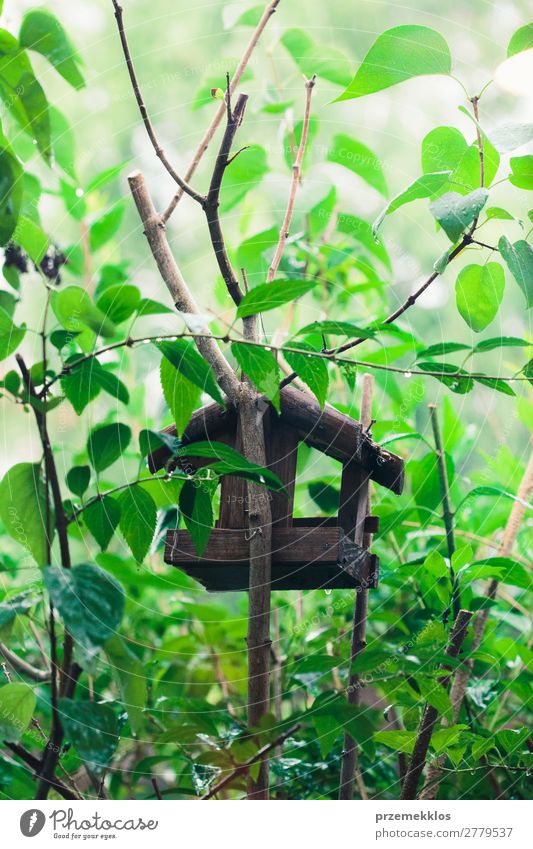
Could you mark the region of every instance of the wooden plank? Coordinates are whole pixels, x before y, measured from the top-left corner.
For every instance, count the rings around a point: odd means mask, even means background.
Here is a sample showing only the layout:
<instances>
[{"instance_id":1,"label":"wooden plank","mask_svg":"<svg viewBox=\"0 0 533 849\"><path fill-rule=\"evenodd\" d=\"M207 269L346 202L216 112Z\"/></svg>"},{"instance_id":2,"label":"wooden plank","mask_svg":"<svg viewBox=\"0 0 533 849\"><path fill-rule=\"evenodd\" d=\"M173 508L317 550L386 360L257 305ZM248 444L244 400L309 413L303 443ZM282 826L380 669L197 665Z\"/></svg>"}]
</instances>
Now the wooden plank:
<instances>
[{"instance_id":1,"label":"wooden plank","mask_svg":"<svg viewBox=\"0 0 533 849\"><path fill-rule=\"evenodd\" d=\"M364 530L364 524L366 519L368 506L368 487L370 476L358 463L351 461L343 465L341 481L338 522L348 537L358 544L362 546Z\"/></svg>"},{"instance_id":2,"label":"wooden plank","mask_svg":"<svg viewBox=\"0 0 533 849\"><path fill-rule=\"evenodd\" d=\"M272 409L269 416L265 416L265 441L267 453L268 467L277 474L284 484L288 494L266 491L265 495L271 498L272 522L272 527L290 527L293 523L294 495L298 447L299 441L297 432L291 427L283 423Z\"/></svg>"},{"instance_id":3,"label":"wooden plank","mask_svg":"<svg viewBox=\"0 0 533 849\"><path fill-rule=\"evenodd\" d=\"M374 586L372 575L377 558L347 539L341 528L332 527L324 528L273 528L272 590L336 589ZM168 531L164 561L178 567L211 591L247 591L249 579L249 545L245 529L215 529L202 558L197 557L190 535L185 531Z\"/></svg>"},{"instance_id":4,"label":"wooden plank","mask_svg":"<svg viewBox=\"0 0 533 849\"><path fill-rule=\"evenodd\" d=\"M302 566L272 563L271 591L289 591L339 589L355 589L360 585L348 572L340 568L335 564L314 564ZM203 586L210 592L248 592L249 571L248 566L243 564L225 568L219 565L202 563L198 565L189 563L179 568Z\"/></svg>"},{"instance_id":5,"label":"wooden plank","mask_svg":"<svg viewBox=\"0 0 533 849\"><path fill-rule=\"evenodd\" d=\"M230 475L222 477L220 497L219 528L243 528L247 526L247 487L245 479L237 476ZM235 429L232 433L223 435L228 444L242 454L242 443L240 422L238 420L235 424Z\"/></svg>"},{"instance_id":6,"label":"wooden plank","mask_svg":"<svg viewBox=\"0 0 533 849\"><path fill-rule=\"evenodd\" d=\"M167 532L165 551L165 562L174 565L193 563L237 564L249 562L249 550L248 531L244 529L227 529L215 528L212 532L206 548L201 558L197 555L190 535L182 529ZM272 542L272 558L275 563L297 564L318 562L336 564L341 557L340 545L343 534L340 528L286 528L281 527L273 529Z\"/></svg>"}]
</instances>

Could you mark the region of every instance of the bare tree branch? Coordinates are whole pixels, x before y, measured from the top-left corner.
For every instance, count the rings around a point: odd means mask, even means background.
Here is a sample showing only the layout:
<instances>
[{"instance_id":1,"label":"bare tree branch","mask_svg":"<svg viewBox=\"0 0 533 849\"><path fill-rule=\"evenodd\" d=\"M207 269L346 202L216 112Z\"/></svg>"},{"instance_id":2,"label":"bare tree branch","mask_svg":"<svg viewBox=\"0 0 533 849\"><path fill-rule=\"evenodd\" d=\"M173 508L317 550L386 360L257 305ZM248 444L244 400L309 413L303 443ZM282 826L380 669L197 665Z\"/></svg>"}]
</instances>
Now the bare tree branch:
<instances>
[{"instance_id":1,"label":"bare tree branch","mask_svg":"<svg viewBox=\"0 0 533 849\"><path fill-rule=\"evenodd\" d=\"M526 504L533 491L533 452L532 452L517 493L518 500L514 502L505 529L503 537L497 552L499 557L508 557L511 553L526 510ZM464 700L468 683L473 666L472 661L468 661L456 670L452 683L450 694L453 710L453 721L457 722L460 710ZM436 799L444 773L444 758L437 759L429 766L425 785L420 795L421 799ZM481 645L489 615L489 608L478 613L474 622L472 644L472 652L477 651ZM497 580L491 580L486 592L486 598L494 599L498 590L498 584Z\"/></svg>"},{"instance_id":2,"label":"bare tree branch","mask_svg":"<svg viewBox=\"0 0 533 849\"><path fill-rule=\"evenodd\" d=\"M216 161L204 207L213 249L222 275L229 293L236 305L240 303L243 296L240 288L239 281L232 267L227 254L219 216L219 198L223 177L230 161L229 156L235 135L242 121L248 97L243 94L239 95L234 110L231 106L229 81L226 100L227 108L227 124Z\"/></svg>"},{"instance_id":3,"label":"bare tree branch","mask_svg":"<svg viewBox=\"0 0 533 849\"><path fill-rule=\"evenodd\" d=\"M303 158L307 142L311 109L312 94L316 83L316 74L310 79L305 79L306 101L300 142L295 161L292 167L292 177L287 206L281 229L278 243L270 266L267 275L267 283L271 282L275 277L289 233L298 187L300 182Z\"/></svg>"},{"instance_id":4,"label":"bare tree branch","mask_svg":"<svg viewBox=\"0 0 533 849\"><path fill-rule=\"evenodd\" d=\"M424 768L431 738L439 717L437 709L430 704L426 704L419 728L413 751L402 787L401 800L416 799L418 784ZM452 628L447 648L445 653L451 658L457 658L464 642L473 613L465 610L460 610ZM444 666L444 669L448 670L448 674L439 679L439 685L446 687L451 679L451 671L449 667Z\"/></svg>"},{"instance_id":5,"label":"bare tree branch","mask_svg":"<svg viewBox=\"0 0 533 849\"><path fill-rule=\"evenodd\" d=\"M275 12L281 0L272 0L266 7L261 18L256 27L234 73L229 88L230 95L233 94L248 64L252 54L270 18ZM202 139L195 153L191 163L185 175L185 181L189 181L195 172L204 154L212 140L219 125L226 114L227 104L221 103L212 121ZM162 216L164 223L169 219L184 193L180 187Z\"/></svg>"},{"instance_id":6,"label":"bare tree branch","mask_svg":"<svg viewBox=\"0 0 533 849\"><path fill-rule=\"evenodd\" d=\"M294 734L300 728L298 723L289 729L273 741L267 744L260 749L251 757L242 764L237 767L227 776L201 797L201 800L209 800L219 793L240 775L244 774L248 771L250 766L263 759L274 749L282 744L286 739Z\"/></svg>"},{"instance_id":7,"label":"bare tree branch","mask_svg":"<svg viewBox=\"0 0 533 849\"><path fill-rule=\"evenodd\" d=\"M119 34L124 55L133 90L146 131L156 154L167 171L179 186L181 191L187 194L202 205L206 199L188 184L187 180L183 180L177 173L167 158L159 142L147 111L142 95L135 70L123 22L123 9L116 0L112 0Z\"/></svg>"},{"instance_id":8,"label":"bare tree branch","mask_svg":"<svg viewBox=\"0 0 533 849\"><path fill-rule=\"evenodd\" d=\"M165 225L156 211L149 191L143 176L140 172L135 172L127 178L140 217L143 224L146 237L162 278L168 289L177 310L186 313L199 314L199 309L172 254L166 235ZM194 337L199 351L210 365L223 392L233 401L239 396L240 384L233 370L221 352L216 342L210 334Z\"/></svg>"},{"instance_id":9,"label":"bare tree branch","mask_svg":"<svg viewBox=\"0 0 533 849\"><path fill-rule=\"evenodd\" d=\"M0 653L11 666L19 672L33 680L42 683L50 681L51 673L49 669L42 670L33 666L8 648L4 643L0 642Z\"/></svg>"}]
</instances>

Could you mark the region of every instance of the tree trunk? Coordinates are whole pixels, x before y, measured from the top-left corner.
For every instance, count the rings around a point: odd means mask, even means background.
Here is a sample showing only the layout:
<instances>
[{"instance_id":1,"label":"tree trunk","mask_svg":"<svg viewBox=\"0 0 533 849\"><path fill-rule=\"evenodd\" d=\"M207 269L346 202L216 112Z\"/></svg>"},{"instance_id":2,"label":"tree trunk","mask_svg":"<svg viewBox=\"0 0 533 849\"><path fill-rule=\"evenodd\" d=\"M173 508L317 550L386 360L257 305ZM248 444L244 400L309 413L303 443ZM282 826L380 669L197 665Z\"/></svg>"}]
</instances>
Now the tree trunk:
<instances>
[{"instance_id":1,"label":"tree trunk","mask_svg":"<svg viewBox=\"0 0 533 849\"><path fill-rule=\"evenodd\" d=\"M261 718L269 711L270 636L271 554L271 509L267 489L249 482L247 488L250 546L249 607L247 640L248 656L248 727L258 728ZM263 425L263 416L268 408L264 401L251 393L242 400L239 409L244 455L251 461L266 467L266 455ZM262 758L260 770L256 780L248 778L248 799L268 799L269 781L268 757Z\"/></svg>"}]
</instances>

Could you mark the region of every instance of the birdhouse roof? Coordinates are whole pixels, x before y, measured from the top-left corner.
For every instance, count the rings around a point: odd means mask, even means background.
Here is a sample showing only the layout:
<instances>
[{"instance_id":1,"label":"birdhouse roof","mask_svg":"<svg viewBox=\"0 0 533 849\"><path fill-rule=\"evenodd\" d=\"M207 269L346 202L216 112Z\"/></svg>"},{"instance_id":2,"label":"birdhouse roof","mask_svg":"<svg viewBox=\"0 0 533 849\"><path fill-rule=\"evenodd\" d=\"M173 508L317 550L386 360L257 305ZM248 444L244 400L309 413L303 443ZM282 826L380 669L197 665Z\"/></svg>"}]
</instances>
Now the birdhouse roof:
<instances>
[{"instance_id":1,"label":"birdhouse roof","mask_svg":"<svg viewBox=\"0 0 533 849\"><path fill-rule=\"evenodd\" d=\"M402 458L383 448L366 434L360 422L327 405L322 409L312 396L291 387L281 389L279 423L293 428L302 442L344 463L351 461L360 465L368 472L371 479L397 494L402 493L404 478L404 464ZM181 438L182 446L203 440L216 441L235 432L237 425L237 412L234 406L223 407L214 403L205 406L194 413ZM170 457L170 452L162 447L149 456L149 467L153 473L163 467ZM165 429L165 433L176 434L176 429L174 425Z\"/></svg>"}]
</instances>

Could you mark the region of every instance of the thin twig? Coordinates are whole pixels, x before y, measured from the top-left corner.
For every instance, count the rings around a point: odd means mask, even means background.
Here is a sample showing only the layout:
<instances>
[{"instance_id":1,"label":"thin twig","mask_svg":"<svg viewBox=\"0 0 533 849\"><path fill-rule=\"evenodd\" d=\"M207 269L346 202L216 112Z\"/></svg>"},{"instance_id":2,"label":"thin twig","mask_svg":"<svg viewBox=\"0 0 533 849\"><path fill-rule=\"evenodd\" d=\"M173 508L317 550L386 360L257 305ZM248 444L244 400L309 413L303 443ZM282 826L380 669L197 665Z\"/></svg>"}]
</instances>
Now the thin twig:
<instances>
[{"instance_id":1,"label":"thin twig","mask_svg":"<svg viewBox=\"0 0 533 849\"><path fill-rule=\"evenodd\" d=\"M261 18L256 27L233 75L229 88L230 94L233 94L249 62L253 52L270 18L275 12L280 0L272 0L266 7ZM189 181L195 172L204 154L212 140L218 127L226 114L227 105L224 101L219 107L200 143L194 155L191 163L185 175L185 181ZM169 219L184 193L181 187L176 193L162 216L163 223Z\"/></svg>"},{"instance_id":2,"label":"thin twig","mask_svg":"<svg viewBox=\"0 0 533 849\"><path fill-rule=\"evenodd\" d=\"M151 143L157 156L167 171L179 186L181 191L186 193L195 200L203 205L205 199L202 195L194 190L187 182L188 178L184 180L179 176L167 158L159 142L147 111L142 95L136 74L123 22L123 9L116 0L112 0L115 12L115 16L123 52L134 93L144 125Z\"/></svg>"},{"instance_id":3,"label":"thin twig","mask_svg":"<svg viewBox=\"0 0 533 849\"><path fill-rule=\"evenodd\" d=\"M402 785L401 800L416 799L418 784L424 768L431 738L439 717L439 711L430 704L426 704L404 781ZM453 626L445 654L451 658L457 658L459 654L467 634L468 626L473 615L470 611L460 610ZM439 679L439 686L447 687L452 675L451 668L445 665L443 669L448 673Z\"/></svg>"},{"instance_id":4,"label":"thin twig","mask_svg":"<svg viewBox=\"0 0 533 849\"><path fill-rule=\"evenodd\" d=\"M511 553L524 516L527 501L533 491L533 452L529 456L529 461L517 492L518 500L513 502L502 540L497 549L499 557L508 557ZM473 666L472 661L468 661L455 671L450 694L453 710L453 721L457 721L465 697L469 679ZM436 799L444 773L444 758L440 757L429 768L425 785L420 796L421 799ZM489 615L489 609L478 612L474 624L471 651L476 652L482 643ZM495 598L498 590L498 581L490 580L485 596L491 600Z\"/></svg>"},{"instance_id":5,"label":"thin twig","mask_svg":"<svg viewBox=\"0 0 533 849\"><path fill-rule=\"evenodd\" d=\"M458 615L460 607L460 597L458 583L452 563L452 558L455 551L454 525L453 514L450 503L448 478L445 453L441 436L436 404L428 405L435 443L435 449L443 514L443 521L446 533L448 557L450 562L449 570L452 587L452 603L455 620ZM447 622L448 611L446 611L444 619Z\"/></svg>"},{"instance_id":6,"label":"thin twig","mask_svg":"<svg viewBox=\"0 0 533 849\"><path fill-rule=\"evenodd\" d=\"M270 266L267 275L267 283L271 282L275 277L289 234L289 230L293 214L298 187L300 182L302 166L308 135L311 110L312 93L316 83L316 74L310 79L305 79L306 101L300 142L295 161L292 167L292 177L287 206L279 237L278 243Z\"/></svg>"},{"instance_id":7,"label":"thin twig","mask_svg":"<svg viewBox=\"0 0 533 849\"><path fill-rule=\"evenodd\" d=\"M297 723L273 741L260 748L257 752L243 763L238 766L228 775L201 797L201 800L209 800L219 793L239 776L248 772L250 766L261 760L274 749L282 744L286 739L294 734L301 727Z\"/></svg>"},{"instance_id":8,"label":"thin twig","mask_svg":"<svg viewBox=\"0 0 533 849\"><path fill-rule=\"evenodd\" d=\"M212 245L219 268L229 293L237 306L243 298L238 279L229 260L222 231L219 212L219 200L223 177L230 162L229 154L237 131L242 122L248 97L243 94L239 95L234 110L231 107L229 78L226 98L228 119L213 172L209 188L204 205Z\"/></svg>"},{"instance_id":9,"label":"thin twig","mask_svg":"<svg viewBox=\"0 0 533 849\"><path fill-rule=\"evenodd\" d=\"M158 778L152 777L151 780L152 785L154 789L154 792L158 800L163 800L163 798L157 779Z\"/></svg>"},{"instance_id":10,"label":"thin twig","mask_svg":"<svg viewBox=\"0 0 533 849\"><path fill-rule=\"evenodd\" d=\"M189 338L196 340L212 340L227 344L235 342L245 345L266 348L277 354L284 352L305 354L306 356L320 358L335 363L357 366L364 369L382 371L405 375L411 375L462 380L470 380L480 378L488 380L496 380L508 383L517 382L529 382L531 378L516 376L509 377L478 372L463 373L457 372L429 371L404 367L395 367L371 362L340 357L334 353L326 351L312 351L300 349L296 346L286 346L282 347L268 342L261 342L243 338L239 336L234 338L228 334L198 333L184 331L179 333L172 333L130 338L105 346L70 363L44 385L43 392L47 392L56 382L82 364L109 351L150 342L155 342L165 339ZM282 380L282 387L286 384Z\"/></svg>"},{"instance_id":11,"label":"thin twig","mask_svg":"<svg viewBox=\"0 0 533 849\"><path fill-rule=\"evenodd\" d=\"M49 669L41 670L33 666L10 650L4 643L0 642L0 653L13 668L24 675L37 682L49 682L51 674Z\"/></svg>"}]
</instances>

